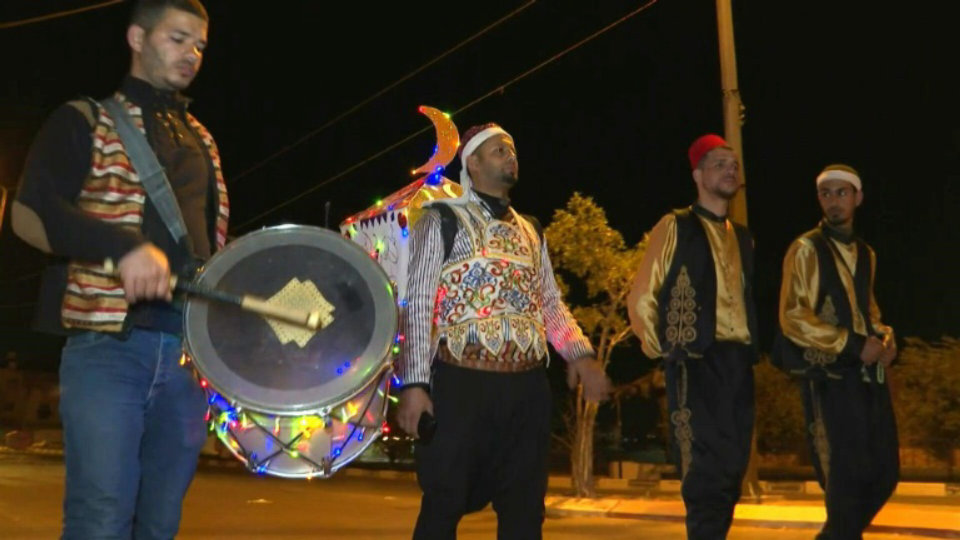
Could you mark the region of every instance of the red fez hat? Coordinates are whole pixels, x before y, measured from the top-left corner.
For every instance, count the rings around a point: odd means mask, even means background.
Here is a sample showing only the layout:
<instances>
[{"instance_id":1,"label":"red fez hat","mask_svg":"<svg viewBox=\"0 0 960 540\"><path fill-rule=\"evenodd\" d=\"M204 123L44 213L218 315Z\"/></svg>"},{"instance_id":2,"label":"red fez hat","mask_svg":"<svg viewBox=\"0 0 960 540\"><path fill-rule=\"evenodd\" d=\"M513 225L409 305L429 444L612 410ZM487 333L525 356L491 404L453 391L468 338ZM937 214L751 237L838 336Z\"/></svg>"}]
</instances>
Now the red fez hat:
<instances>
[{"instance_id":1,"label":"red fez hat","mask_svg":"<svg viewBox=\"0 0 960 540\"><path fill-rule=\"evenodd\" d=\"M692 169L696 169L703 157L712 150L718 147L729 147L729 144L721 137L715 134L707 134L698 138L693 142L688 151L688 155Z\"/></svg>"}]
</instances>

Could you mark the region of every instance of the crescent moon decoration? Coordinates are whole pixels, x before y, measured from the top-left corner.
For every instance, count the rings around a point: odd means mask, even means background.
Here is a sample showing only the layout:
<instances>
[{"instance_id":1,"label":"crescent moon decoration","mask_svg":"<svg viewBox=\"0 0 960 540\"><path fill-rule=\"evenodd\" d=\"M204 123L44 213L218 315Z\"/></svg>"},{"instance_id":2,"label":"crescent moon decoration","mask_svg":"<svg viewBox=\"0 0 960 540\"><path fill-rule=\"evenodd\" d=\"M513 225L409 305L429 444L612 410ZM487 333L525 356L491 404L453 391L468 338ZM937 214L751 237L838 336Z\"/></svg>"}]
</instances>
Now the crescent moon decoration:
<instances>
[{"instance_id":1,"label":"crescent moon decoration","mask_svg":"<svg viewBox=\"0 0 960 540\"><path fill-rule=\"evenodd\" d=\"M419 106L418 111L428 117L434 125L436 134L437 143L432 156L426 163L413 170L412 174L424 173L430 175L425 179L425 183L436 186L442 182L442 173L445 168L455 157L460 143L458 130L448 114L430 106Z\"/></svg>"}]
</instances>

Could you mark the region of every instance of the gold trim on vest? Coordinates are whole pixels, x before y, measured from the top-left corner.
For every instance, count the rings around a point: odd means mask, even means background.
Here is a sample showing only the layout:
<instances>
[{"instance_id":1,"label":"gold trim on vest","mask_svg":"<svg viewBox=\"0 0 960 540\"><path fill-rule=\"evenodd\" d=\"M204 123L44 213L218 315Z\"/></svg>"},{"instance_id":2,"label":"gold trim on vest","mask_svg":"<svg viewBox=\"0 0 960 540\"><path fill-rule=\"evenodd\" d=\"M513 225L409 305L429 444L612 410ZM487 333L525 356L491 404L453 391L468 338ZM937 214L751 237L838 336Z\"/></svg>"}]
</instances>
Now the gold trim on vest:
<instances>
[{"instance_id":1,"label":"gold trim on vest","mask_svg":"<svg viewBox=\"0 0 960 540\"><path fill-rule=\"evenodd\" d=\"M666 324L666 337L671 346L671 350L678 348L685 348L687 344L694 342L697 338L697 331L696 327L697 313L696 292L692 284L685 264L680 270L675 284L671 290L671 297L669 303Z\"/></svg>"}]
</instances>

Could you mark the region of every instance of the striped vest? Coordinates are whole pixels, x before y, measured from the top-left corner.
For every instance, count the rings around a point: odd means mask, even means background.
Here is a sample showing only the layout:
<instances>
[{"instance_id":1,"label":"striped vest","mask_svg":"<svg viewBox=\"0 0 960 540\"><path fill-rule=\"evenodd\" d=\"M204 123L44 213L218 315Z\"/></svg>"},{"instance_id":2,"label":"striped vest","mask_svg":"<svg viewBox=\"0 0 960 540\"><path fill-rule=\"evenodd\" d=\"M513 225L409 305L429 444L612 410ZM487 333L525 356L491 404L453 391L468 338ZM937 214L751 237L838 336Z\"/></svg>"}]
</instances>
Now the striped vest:
<instances>
[{"instance_id":1,"label":"striped vest","mask_svg":"<svg viewBox=\"0 0 960 540\"><path fill-rule=\"evenodd\" d=\"M91 169L75 202L79 209L91 216L116 226L140 230L147 195L120 139L112 119L98 102L92 136ZM68 266L66 288L61 309L61 322L64 327L105 332L118 332L122 330L128 307L120 279L103 272L103 262L89 263L72 260ZM209 154L216 180L218 196L218 209L216 225L216 249L222 248L226 241L229 205L217 147L210 133L191 115L187 113L188 124L200 137ZM127 108L135 126L144 132L142 109L128 101L118 92L115 97Z\"/></svg>"}]
</instances>

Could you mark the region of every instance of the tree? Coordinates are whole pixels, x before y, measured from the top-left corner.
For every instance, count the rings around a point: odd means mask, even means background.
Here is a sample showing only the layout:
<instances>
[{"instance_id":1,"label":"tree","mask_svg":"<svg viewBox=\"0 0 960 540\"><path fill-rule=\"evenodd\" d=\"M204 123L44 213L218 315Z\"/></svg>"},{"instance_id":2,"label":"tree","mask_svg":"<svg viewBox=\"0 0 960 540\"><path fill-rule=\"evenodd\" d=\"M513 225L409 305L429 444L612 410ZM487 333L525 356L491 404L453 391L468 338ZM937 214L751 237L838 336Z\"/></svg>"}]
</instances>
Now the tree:
<instances>
[{"instance_id":1,"label":"tree","mask_svg":"<svg viewBox=\"0 0 960 540\"><path fill-rule=\"evenodd\" d=\"M794 454L804 451L806 425L803 407L803 400L797 380L793 379L772 365L766 357L755 368L755 402L756 406L755 429L758 452L765 454Z\"/></svg>"},{"instance_id":2,"label":"tree","mask_svg":"<svg viewBox=\"0 0 960 540\"><path fill-rule=\"evenodd\" d=\"M550 225L544 230L554 268L561 271L558 281L565 292L569 289L563 279L563 273L577 278L585 288L587 304L580 306L573 306L572 312L593 344L598 358L606 369L609 364L613 349L633 335L626 317L626 300L634 273L638 267L646 247L646 238L633 247L627 247L621 234L609 226L605 213L591 198L574 193L564 209L557 210ZM598 404L584 401L581 388L572 397L571 411L567 419L567 438L561 441L570 447L573 485L578 496L591 496L595 494L593 471L594 430Z\"/></svg>"},{"instance_id":3,"label":"tree","mask_svg":"<svg viewBox=\"0 0 960 540\"><path fill-rule=\"evenodd\" d=\"M890 370L890 377L893 381L894 403L901 436L905 443L926 449L935 457L952 467L952 452L960 446L960 368L960 339L945 336L938 342L929 342L916 338L905 338L906 344L897 362Z\"/></svg>"}]
</instances>

